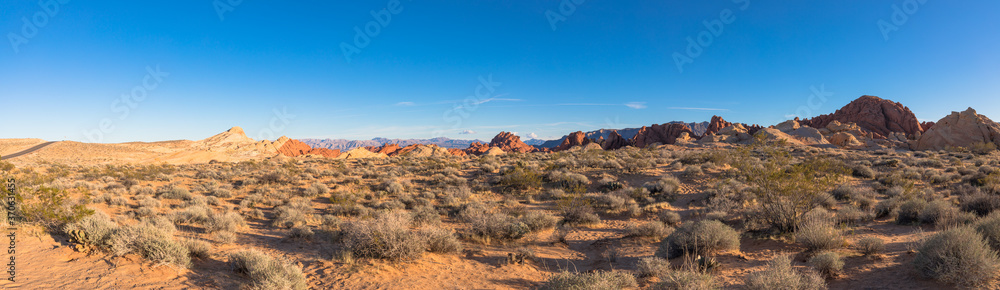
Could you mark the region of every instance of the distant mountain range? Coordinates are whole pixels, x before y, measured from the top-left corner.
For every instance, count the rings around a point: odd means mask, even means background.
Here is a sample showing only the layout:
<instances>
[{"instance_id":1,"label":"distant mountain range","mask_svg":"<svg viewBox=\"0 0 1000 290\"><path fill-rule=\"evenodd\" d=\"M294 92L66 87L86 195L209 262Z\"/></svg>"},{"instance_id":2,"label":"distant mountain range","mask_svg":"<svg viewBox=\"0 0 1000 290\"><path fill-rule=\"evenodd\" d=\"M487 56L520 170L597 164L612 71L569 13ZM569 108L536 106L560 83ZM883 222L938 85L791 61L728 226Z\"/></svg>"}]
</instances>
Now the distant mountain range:
<instances>
[{"instance_id":1,"label":"distant mountain range","mask_svg":"<svg viewBox=\"0 0 1000 290\"><path fill-rule=\"evenodd\" d=\"M587 138L596 140L601 138L608 139L611 132L617 130L620 135L625 139L630 139L636 135L641 128L626 128L624 129L602 129L594 131L585 132ZM687 123L679 121L669 122L687 125L696 135L704 135L708 128L710 122L691 123ZM537 146L548 148L554 148L560 145L569 135L566 135L559 139L547 141ZM527 143L531 146L535 144Z\"/></svg>"},{"instance_id":2,"label":"distant mountain range","mask_svg":"<svg viewBox=\"0 0 1000 290\"><path fill-rule=\"evenodd\" d=\"M337 149L345 151L361 147L378 146L383 146L389 144L396 144L402 147L416 144L435 145L445 148L454 148L463 149L468 148L471 143L476 142L487 143L480 140L460 140L443 137L439 137L430 139L391 139L378 137L368 140L327 139L300 139L298 140L314 148L318 148Z\"/></svg>"}]
</instances>

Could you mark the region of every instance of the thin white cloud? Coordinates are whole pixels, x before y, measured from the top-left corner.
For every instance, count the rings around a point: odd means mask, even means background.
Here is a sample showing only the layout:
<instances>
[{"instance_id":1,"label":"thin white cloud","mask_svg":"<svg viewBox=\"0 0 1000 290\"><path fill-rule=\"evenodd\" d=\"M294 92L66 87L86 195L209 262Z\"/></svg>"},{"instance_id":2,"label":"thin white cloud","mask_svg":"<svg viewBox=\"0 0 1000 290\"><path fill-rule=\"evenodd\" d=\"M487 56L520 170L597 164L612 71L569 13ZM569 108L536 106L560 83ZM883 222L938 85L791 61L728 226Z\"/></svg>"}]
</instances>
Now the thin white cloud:
<instances>
[{"instance_id":1,"label":"thin white cloud","mask_svg":"<svg viewBox=\"0 0 1000 290\"><path fill-rule=\"evenodd\" d=\"M478 132L471 130L466 130L461 132L458 134L466 135L475 134Z\"/></svg>"},{"instance_id":2,"label":"thin white cloud","mask_svg":"<svg viewBox=\"0 0 1000 290\"><path fill-rule=\"evenodd\" d=\"M625 104L625 106L626 106L633 109L643 109L647 108L647 107L645 102L630 102Z\"/></svg>"},{"instance_id":3,"label":"thin white cloud","mask_svg":"<svg viewBox=\"0 0 1000 290\"><path fill-rule=\"evenodd\" d=\"M535 133L534 132L530 133L526 136L532 139L537 139L538 137L539 136Z\"/></svg>"},{"instance_id":4,"label":"thin white cloud","mask_svg":"<svg viewBox=\"0 0 1000 290\"><path fill-rule=\"evenodd\" d=\"M397 106L413 106L416 104L413 102L400 102L395 104Z\"/></svg>"},{"instance_id":5,"label":"thin white cloud","mask_svg":"<svg viewBox=\"0 0 1000 290\"><path fill-rule=\"evenodd\" d=\"M691 110L710 111L729 111L729 109L709 108L703 108L683 107L671 107L667 109L678 110Z\"/></svg>"}]
</instances>

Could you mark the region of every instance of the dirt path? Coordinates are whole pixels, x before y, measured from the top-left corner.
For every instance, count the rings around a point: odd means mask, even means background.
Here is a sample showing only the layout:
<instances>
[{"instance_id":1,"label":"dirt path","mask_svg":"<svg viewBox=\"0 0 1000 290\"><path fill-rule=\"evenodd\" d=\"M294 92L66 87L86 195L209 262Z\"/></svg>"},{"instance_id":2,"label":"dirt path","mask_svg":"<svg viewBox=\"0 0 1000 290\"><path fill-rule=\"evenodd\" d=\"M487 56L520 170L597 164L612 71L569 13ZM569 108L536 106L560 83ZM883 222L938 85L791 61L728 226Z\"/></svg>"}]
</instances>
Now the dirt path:
<instances>
[{"instance_id":1,"label":"dirt path","mask_svg":"<svg viewBox=\"0 0 1000 290\"><path fill-rule=\"evenodd\" d=\"M34 152L52 144L57 143L54 141L49 141L51 142L46 142L32 147L25 150L4 156L2 156L4 160L5 159L11 159L26 155Z\"/></svg>"}]
</instances>

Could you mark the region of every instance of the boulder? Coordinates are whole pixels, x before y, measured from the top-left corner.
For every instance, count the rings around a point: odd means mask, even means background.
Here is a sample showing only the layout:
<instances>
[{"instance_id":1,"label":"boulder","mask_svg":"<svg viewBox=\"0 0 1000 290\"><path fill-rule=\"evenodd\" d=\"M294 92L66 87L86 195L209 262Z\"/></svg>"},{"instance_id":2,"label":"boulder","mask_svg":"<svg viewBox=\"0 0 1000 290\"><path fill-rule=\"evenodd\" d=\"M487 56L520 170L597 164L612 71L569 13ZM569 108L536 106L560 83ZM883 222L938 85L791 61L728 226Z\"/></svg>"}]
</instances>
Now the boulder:
<instances>
[{"instance_id":1,"label":"boulder","mask_svg":"<svg viewBox=\"0 0 1000 290\"><path fill-rule=\"evenodd\" d=\"M944 150L950 147L963 147L968 148L972 145L978 143L992 143L1000 146L1000 125L985 116L977 114L973 108L969 108L963 112L953 112L936 123L917 140L910 145L915 150Z\"/></svg>"},{"instance_id":2,"label":"boulder","mask_svg":"<svg viewBox=\"0 0 1000 290\"><path fill-rule=\"evenodd\" d=\"M489 145L492 147L497 147L506 152L528 153L537 151L534 147L528 145L522 142L519 137L511 133L507 132L501 132L493 138Z\"/></svg>"},{"instance_id":3,"label":"boulder","mask_svg":"<svg viewBox=\"0 0 1000 290\"><path fill-rule=\"evenodd\" d=\"M843 132L838 132L840 133L835 133L827 137L829 143L842 147L857 147L865 145L858 140L855 136L849 133Z\"/></svg>"},{"instance_id":4,"label":"boulder","mask_svg":"<svg viewBox=\"0 0 1000 290\"><path fill-rule=\"evenodd\" d=\"M864 130L872 133L872 138L885 139L893 132L902 132L909 136L925 131L911 110L899 103L872 96L863 96L831 114L818 116L814 118L800 121L804 125L816 128L825 128L833 121L838 121L842 123L854 123Z\"/></svg>"},{"instance_id":5,"label":"boulder","mask_svg":"<svg viewBox=\"0 0 1000 290\"><path fill-rule=\"evenodd\" d=\"M771 128L765 128L758 131L754 136L758 138L763 138L764 140L778 142L785 142L790 145L805 145L799 141L795 138L790 135L783 132L777 129Z\"/></svg>"},{"instance_id":6,"label":"boulder","mask_svg":"<svg viewBox=\"0 0 1000 290\"><path fill-rule=\"evenodd\" d=\"M809 127L801 127L797 129L786 133L795 138L805 145L826 145L830 144L822 134L817 129Z\"/></svg>"},{"instance_id":7,"label":"boulder","mask_svg":"<svg viewBox=\"0 0 1000 290\"><path fill-rule=\"evenodd\" d=\"M465 149L464 152L469 155L481 155L485 154L489 151L490 147L490 146L487 145L479 142L474 142L470 144L469 148Z\"/></svg>"},{"instance_id":8,"label":"boulder","mask_svg":"<svg viewBox=\"0 0 1000 290\"><path fill-rule=\"evenodd\" d=\"M741 124L734 124L729 126L728 126L718 131L718 135L731 135L746 134L750 132Z\"/></svg>"},{"instance_id":9,"label":"boulder","mask_svg":"<svg viewBox=\"0 0 1000 290\"><path fill-rule=\"evenodd\" d=\"M502 155L506 153L505 151L497 147L490 147L486 153L484 154L491 156Z\"/></svg>"},{"instance_id":10,"label":"boulder","mask_svg":"<svg viewBox=\"0 0 1000 290\"><path fill-rule=\"evenodd\" d=\"M419 145L412 145L413 147L407 150L400 150L400 155L410 157L439 157L450 156L449 150L443 148L436 145L425 145L421 144ZM407 146L408 149L412 146Z\"/></svg>"},{"instance_id":11,"label":"boulder","mask_svg":"<svg viewBox=\"0 0 1000 290\"><path fill-rule=\"evenodd\" d=\"M775 129L787 133L798 129L802 126L795 120L788 120L786 121L781 123L775 126Z\"/></svg>"}]
</instances>

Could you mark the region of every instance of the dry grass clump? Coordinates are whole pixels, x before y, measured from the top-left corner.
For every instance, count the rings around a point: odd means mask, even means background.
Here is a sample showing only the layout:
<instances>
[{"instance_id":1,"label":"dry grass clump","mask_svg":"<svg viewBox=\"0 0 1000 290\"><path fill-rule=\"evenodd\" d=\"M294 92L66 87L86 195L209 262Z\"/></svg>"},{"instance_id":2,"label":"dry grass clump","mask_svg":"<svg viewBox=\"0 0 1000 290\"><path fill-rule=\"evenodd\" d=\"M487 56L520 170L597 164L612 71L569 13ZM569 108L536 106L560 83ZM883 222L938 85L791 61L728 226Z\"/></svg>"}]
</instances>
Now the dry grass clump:
<instances>
[{"instance_id":1,"label":"dry grass clump","mask_svg":"<svg viewBox=\"0 0 1000 290\"><path fill-rule=\"evenodd\" d=\"M539 288L545 290L567 290L590 289L623 289L633 287L637 287L637 283L635 277L629 273L613 271L599 271L584 273L574 273L565 271L553 276L544 284Z\"/></svg>"},{"instance_id":2,"label":"dry grass clump","mask_svg":"<svg viewBox=\"0 0 1000 290\"><path fill-rule=\"evenodd\" d=\"M423 237L409 230L410 222L410 216L403 212L390 212L384 213L373 219L363 220L346 223L342 225L343 231L342 241L345 247L357 257L384 259L396 261L401 260L412 260L420 257L422 253L426 248L426 242Z\"/></svg>"},{"instance_id":3,"label":"dry grass clump","mask_svg":"<svg viewBox=\"0 0 1000 290\"><path fill-rule=\"evenodd\" d=\"M169 186L162 189L158 192L156 194L158 198L172 199L187 200L194 198L190 191L186 188L178 186Z\"/></svg>"},{"instance_id":4,"label":"dry grass clump","mask_svg":"<svg viewBox=\"0 0 1000 290\"><path fill-rule=\"evenodd\" d=\"M671 265L669 261L663 258L659 257L647 257L639 260L637 264L637 275L640 277L661 277L671 271Z\"/></svg>"},{"instance_id":5,"label":"dry grass clump","mask_svg":"<svg viewBox=\"0 0 1000 290\"><path fill-rule=\"evenodd\" d=\"M1000 213L994 213L977 221L974 225L976 229L986 240L993 250L1000 251Z\"/></svg>"},{"instance_id":6,"label":"dry grass clump","mask_svg":"<svg viewBox=\"0 0 1000 290\"><path fill-rule=\"evenodd\" d=\"M193 205L195 206L190 206L181 211L175 212L172 216L173 222L180 224L203 224L207 223L212 220L211 215L211 211L208 207L201 205Z\"/></svg>"},{"instance_id":7,"label":"dry grass clump","mask_svg":"<svg viewBox=\"0 0 1000 290\"><path fill-rule=\"evenodd\" d=\"M306 289L307 286L305 278L300 268L290 263L284 263L273 258L262 252L255 250L245 250L229 254L229 263L232 271L245 277L250 280L248 287L252 289Z\"/></svg>"},{"instance_id":8,"label":"dry grass clump","mask_svg":"<svg viewBox=\"0 0 1000 290\"><path fill-rule=\"evenodd\" d=\"M658 217L659 221L669 226L676 226L681 224L681 218L679 214L673 211L668 210L664 210L659 213Z\"/></svg>"},{"instance_id":9,"label":"dry grass clump","mask_svg":"<svg viewBox=\"0 0 1000 290\"><path fill-rule=\"evenodd\" d=\"M680 190L681 183L675 176L664 176L658 180L643 184L643 188L649 191L650 195L660 201L669 201L675 199Z\"/></svg>"},{"instance_id":10,"label":"dry grass clump","mask_svg":"<svg viewBox=\"0 0 1000 290\"><path fill-rule=\"evenodd\" d=\"M243 217L239 213L230 211L224 213L212 215L206 225L206 231L210 233L223 231L234 232L247 226L247 225Z\"/></svg>"},{"instance_id":11,"label":"dry grass clump","mask_svg":"<svg viewBox=\"0 0 1000 290\"><path fill-rule=\"evenodd\" d=\"M696 290L700 290L717 289L717 283L711 274L695 270L696 269L689 269L687 270L683 270L669 271L659 276L661 282L653 286L653 289L673 289Z\"/></svg>"},{"instance_id":12,"label":"dry grass clump","mask_svg":"<svg viewBox=\"0 0 1000 290\"><path fill-rule=\"evenodd\" d=\"M294 198L287 203L287 204L279 206L275 209L275 217L272 224L277 227L291 228L296 226L305 225L313 211L312 204L308 199L302 198Z\"/></svg>"},{"instance_id":13,"label":"dry grass clump","mask_svg":"<svg viewBox=\"0 0 1000 290\"><path fill-rule=\"evenodd\" d=\"M192 239L189 238L181 240L181 244L187 248L191 257L194 258L205 259L211 257L212 248L211 244L202 240Z\"/></svg>"},{"instance_id":14,"label":"dry grass clump","mask_svg":"<svg viewBox=\"0 0 1000 290\"><path fill-rule=\"evenodd\" d=\"M452 230L447 229L435 226L431 227L425 228L419 231L419 235L423 236L426 240L427 244L427 249L429 252L440 253L456 253L462 251L462 244L455 236Z\"/></svg>"},{"instance_id":15,"label":"dry grass clump","mask_svg":"<svg viewBox=\"0 0 1000 290\"><path fill-rule=\"evenodd\" d=\"M722 251L738 249L740 244L740 235L737 231L721 222L713 220L705 220L697 222L686 222L662 241L656 253L657 256L664 257L669 259L679 257L685 254L695 254L706 256Z\"/></svg>"},{"instance_id":16,"label":"dry grass clump","mask_svg":"<svg viewBox=\"0 0 1000 290\"><path fill-rule=\"evenodd\" d=\"M827 289L824 279L816 271L797 271L792 267L790 257L786 255L780 255L769 261L766 269L748 275L745 281L747 289L760 290L783 289L809 290L814 289Z\"/></svg>"},{"instance_id":17,"label":"dry grass clump","mask_svg":"<svg viewBox=\"0 0 1000 290\"><path fill-rule=\"evenodd\" d=\"M879 254L885 250L885 246L883 240L876 237L865 237L858 240L855 244L855 248L861 253L866 256L871 256Z\"/></svg>"},{"instance_id":18,"label":"dry grass clump","mask_svg":"<svg viewBox=\"0 0 1000 290\"><path fill-rule=\"evenodd\" d=\"M139 224L123 226L118 228L109 235L106 242L108 250L115 256L123 256L129 254L137 254L148 260L161 264L173 264L182 267L186 267L190 266L190 257L187 247L178 242L174 241L170 235L150 224L146 223L139 223Z\"/></svg>"},{"instance_id":19,"label":"dry grass clump","mask_svg":"<svg viewBox=\"0 0 1000 290\"><path fill-rule=\"evenodd\" d=\"M827 277L833 278L840 274L844 266L844 262L841 256L834 252L826 251L828 252L823 252L813 257L809 260L809 264L816 268L821 273Z\"/></svg>"},{"instance_id":20,"label":"dry grass clump","mask_svg":"<svg viewBox=\"0 0 1000 290\"><path fill-rule=\"evenodd\" d=\"M992 250L986 241L974 228L966 226L962 226L941 231L924 241L913 261L914 267L923 275L943 282L972 287L982 285L996 278L1000 269L1000 260L996 251Z\"/></svg>"},{"instance_id":21,"label":"dry grass clump","mask_svg":"<svg viewBox=\"0 0 1000 290\"><path fill-rule=\"evenodd\" d=\"M582 205L574 205L564 206L561 211L561 215L563 219L562 223L575 226L599 224L601 220L592 207L583 203Z\"/></svg>"},{"instance_id":22,"label":"dry grass clump","mask_svg":"<svg viewBox=\"0 0 1000 290\"><path fill-rule=\"evenodd\" d=\"M795 234L796 241L802 243L808 251L816 251L837 249L843 246L844 242L844 238L840 230L835 227L833 218L825 209L818 208L807 213Z\"/></svg>"},{"instance_id":23,"label":"dry grass clump","mask_svg":"<svg viewBox=\"0 0 1000 290\"><path fill-rule=\"evenodd\" d=\"M535 232L555 227L558 221L556 217L550 215L542 211L533 210L527 212L521 217L521 221L526 225L527 225L530 231Z\"/></svg>"},{"instance_id":24,"label":"dry grass clump","mask_svg":"<svg viewBox=\"0 0 1000 290\"><path fill-rule=\"evenodd\" d=\"M503 213L493 212L482 212L468 215L464 218L470 225L470 232L475 236L489 240L506 241L510 241L520 239L529 233L531 229L528 225L517 218Z\"/></svg>"},{"instance_id":25,"label":"dry grass clump","mask_svg":"<svg viewBox=\"0 0 1000 290\"><path fill-rule=\"evenodd\" d=\"M641 237L646 238L661 239L671 234L675 230L672 228L659 221L652 221L638 225L630 225L626 230L625 237Z\"/></svg>"}]
</instances>

